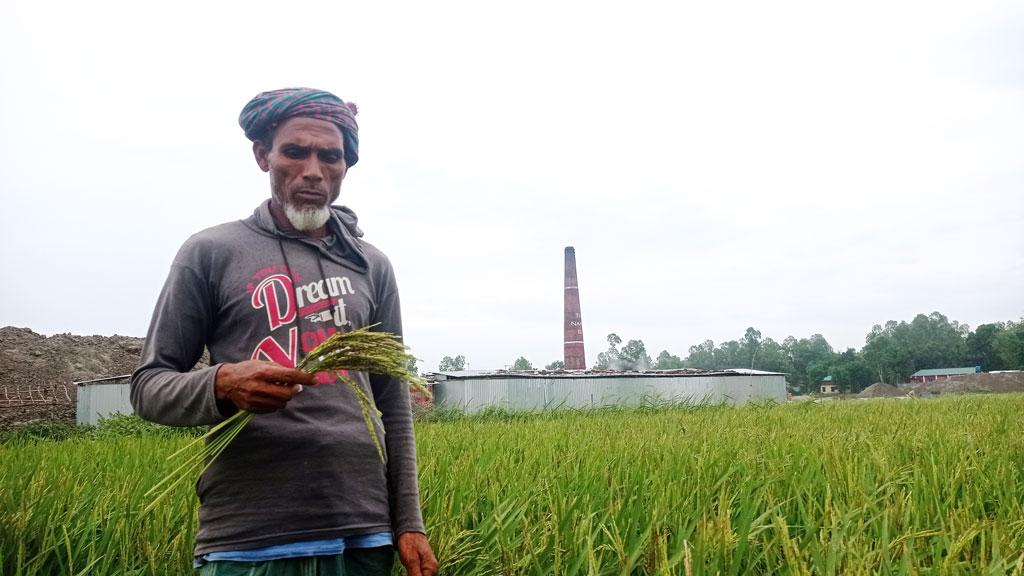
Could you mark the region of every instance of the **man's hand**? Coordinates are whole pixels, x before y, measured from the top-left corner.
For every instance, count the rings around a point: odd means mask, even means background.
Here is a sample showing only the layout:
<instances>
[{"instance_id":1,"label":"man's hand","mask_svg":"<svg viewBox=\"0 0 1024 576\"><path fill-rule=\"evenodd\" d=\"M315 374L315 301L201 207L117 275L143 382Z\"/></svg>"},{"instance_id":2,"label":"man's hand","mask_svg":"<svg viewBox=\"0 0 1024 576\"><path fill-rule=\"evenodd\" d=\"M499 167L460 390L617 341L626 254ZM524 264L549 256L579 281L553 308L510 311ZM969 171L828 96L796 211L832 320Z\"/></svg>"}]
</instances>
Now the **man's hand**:
<instances>
[{"instance_id":1,"label":"man's hand","mask_svg":"<svg viewBox=\"0 0 1024 576\"><path fill-rule=\"evenodd\" d=\"M288 401L306 385L313 386L317 383L314 375L290 368L286 368L271 362L255 360L248 360L243 362L222 364L216 372L215 395L218 401L229 401L242 410L255 413L268 413L284 408Z\"/></svg>"},{"instance_id":2,"label":"man's hand","mask_svg":"<svg viewBox=\"0 0 1024 576\"><path fill-rule=\"evenodd\" d=\"M407 576L435 576L438 569L438 564L426 535L419 532L404 532L398 536L398 551L400 559L406 570Z\"/></svg>"}]
</instances>

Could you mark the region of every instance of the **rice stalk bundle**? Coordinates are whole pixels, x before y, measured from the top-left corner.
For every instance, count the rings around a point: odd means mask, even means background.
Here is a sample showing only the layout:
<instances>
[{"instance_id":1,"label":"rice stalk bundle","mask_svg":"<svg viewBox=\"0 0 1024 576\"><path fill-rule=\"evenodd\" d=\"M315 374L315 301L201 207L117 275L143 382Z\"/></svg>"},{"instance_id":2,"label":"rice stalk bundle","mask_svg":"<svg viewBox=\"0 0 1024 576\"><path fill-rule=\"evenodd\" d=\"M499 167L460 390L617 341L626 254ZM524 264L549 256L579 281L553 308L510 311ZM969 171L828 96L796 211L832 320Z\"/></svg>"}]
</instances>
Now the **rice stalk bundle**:
<instances>
[{"instance_id":1,"label":"rice stalk bundle","mask_svg":"<svg viewBox=\"0 0 1024 576\"><path fill-rule=\"evenodd\" d=\"M357 400L365 423L382 462L386 459L373 422L374 414L378 419L382 415L362 388L347 376L347 371L358 371L391 376L405 382L416 390L429 396L430 392L422 379L408 368L413 358L398 336L391 333L372 331L376 324L348 332L333 334L306 355L295 368L311 374L333 373L350 388ZM143 511L144 515L152 510L181 484L200 474L222 453L253 417L253 413L240 410L170 456L169 460L184 456L185 460L144 495L149 503ZM195 451L198 444L203 447Z\"/></svg>"}]
</instances>

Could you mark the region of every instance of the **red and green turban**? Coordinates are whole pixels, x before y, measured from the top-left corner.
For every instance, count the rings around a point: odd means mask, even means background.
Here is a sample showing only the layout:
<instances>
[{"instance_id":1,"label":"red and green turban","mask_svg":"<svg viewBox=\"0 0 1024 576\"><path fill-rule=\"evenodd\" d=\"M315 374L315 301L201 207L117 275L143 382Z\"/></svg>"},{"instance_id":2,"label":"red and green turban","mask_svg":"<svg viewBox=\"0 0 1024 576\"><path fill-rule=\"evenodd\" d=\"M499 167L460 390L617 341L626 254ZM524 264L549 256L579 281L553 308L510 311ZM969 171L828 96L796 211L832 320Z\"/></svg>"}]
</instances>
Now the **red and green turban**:
<instances>
[{"instance_id":1,"label":"red and green turban","mask_svg":"<svg viewBox=\"0 0 1024 576\"><path fill-rule=\"evenodd\" d=\"M333 94L325 91L307 88L289 88L260 93L246 104L239 117L239 123L248 139L253 141L265 140L282 121L294 117L306 117L328 121L337 125L343 134L346 164L352 167L358 160L358 127L355 119L356 109L354 104L346 103Z\"/></svg>"}]
</instances>

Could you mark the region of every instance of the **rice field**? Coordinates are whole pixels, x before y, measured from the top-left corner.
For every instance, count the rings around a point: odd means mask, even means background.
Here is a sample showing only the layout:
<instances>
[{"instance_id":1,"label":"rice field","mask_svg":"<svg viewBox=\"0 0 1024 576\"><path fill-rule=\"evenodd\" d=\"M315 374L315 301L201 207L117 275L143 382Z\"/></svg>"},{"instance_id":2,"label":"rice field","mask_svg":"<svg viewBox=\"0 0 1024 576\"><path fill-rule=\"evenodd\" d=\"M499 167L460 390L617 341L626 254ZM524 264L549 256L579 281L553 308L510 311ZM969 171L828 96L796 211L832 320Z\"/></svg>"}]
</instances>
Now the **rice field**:
<instances>
[{"instance_id":1,"label":"rice field","mask_svg":"<svg viewBox=\"0 0 1024 576\"><path fill-rule=\"evenodd\" d=\"M418 426L422 494L428 529L445 575L502 574L1024 574L1024 395L999 395L920 400L884 400L740 407L658 407L533 415L499 414L421 422ZM64 440L8 440L0 449L0 574L15 576L65 574L192 574L190 564L197 505L189 485L144 519L139 517L145 491L170 470L163 458L188 441L186 437L147 433L72 437Z\"/></svg>"}]
</instances>

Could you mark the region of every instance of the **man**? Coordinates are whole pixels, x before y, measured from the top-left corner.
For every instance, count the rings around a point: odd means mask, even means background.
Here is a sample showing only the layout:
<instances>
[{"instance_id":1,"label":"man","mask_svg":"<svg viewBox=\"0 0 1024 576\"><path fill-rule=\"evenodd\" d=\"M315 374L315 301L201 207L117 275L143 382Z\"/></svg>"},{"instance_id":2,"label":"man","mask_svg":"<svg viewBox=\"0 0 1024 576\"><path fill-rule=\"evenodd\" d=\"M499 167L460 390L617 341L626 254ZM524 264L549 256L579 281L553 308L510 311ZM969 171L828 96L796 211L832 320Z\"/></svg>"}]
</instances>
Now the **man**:
<instances>
[{"instance_id":1,"label":"man","mask_svg":"<svg viewBox=\"0 0 1024 576\"><path fill-rule=\"evenodd\" d=\"M438 566L425 534L419 503L414 437L408 387L396 379L356 372L349 374L381 410L377 434L384 441L387 463L381 462L352 392L328 374L310 375L294 369L300 357L333 333L379 323L379 330L401 334L399 299L393 271L386 257L363 239L353 211L334 205L347 170L358 161L358 132L354 107L328 92L302 88L261 93L245 106L239 119L260 168L270 175L271 195L249 218L216 226L194 235L181 247L157 302L138 369L132 377L131 398L138 415L169 425L213 425L241 409L258 414L199 478L196 489L201 504L195 556L201 574L390 574L396 547L409 576L433 576ZM209 350L211 367L189 372L205 348Z\"/></svg>"}]
</instances>

